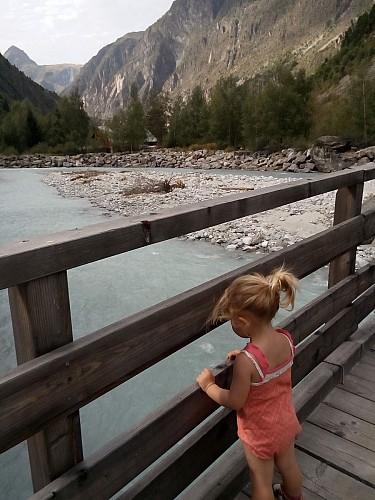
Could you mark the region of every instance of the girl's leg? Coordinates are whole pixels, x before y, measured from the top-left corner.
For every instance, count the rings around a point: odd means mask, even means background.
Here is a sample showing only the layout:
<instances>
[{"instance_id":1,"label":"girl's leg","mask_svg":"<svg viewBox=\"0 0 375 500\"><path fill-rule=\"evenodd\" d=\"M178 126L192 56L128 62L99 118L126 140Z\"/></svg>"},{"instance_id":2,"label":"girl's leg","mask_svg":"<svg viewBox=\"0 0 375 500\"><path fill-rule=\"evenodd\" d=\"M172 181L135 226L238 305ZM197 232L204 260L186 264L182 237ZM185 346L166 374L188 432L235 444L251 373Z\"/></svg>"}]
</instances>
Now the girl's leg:
<instances>
[{"instance_id":1,"label":"girl's leg","mask_svg":"<svg viewBox=\"0 0 375 500\"><path fill-rule=\"evenodd\" d=\"M274 500L274 496L272 488L272 484L274 471L274 460L263 460L258 458L252 454L247 446L243 443L245 454L250 471L250 475L252 490L252 500Z\"/></svg>"},{"instance_id":2,"label":"girl's leg","mask_svg":"<svg viewBox=\"0 0 375 500\"><path fill-rule=\"evenodd\" d=\"M275 464L282 476L282 488L287 497L298 499L302 499L302 474L295 455L294 439L282 454L275 457Z\"/></svg>"}]
</instances>

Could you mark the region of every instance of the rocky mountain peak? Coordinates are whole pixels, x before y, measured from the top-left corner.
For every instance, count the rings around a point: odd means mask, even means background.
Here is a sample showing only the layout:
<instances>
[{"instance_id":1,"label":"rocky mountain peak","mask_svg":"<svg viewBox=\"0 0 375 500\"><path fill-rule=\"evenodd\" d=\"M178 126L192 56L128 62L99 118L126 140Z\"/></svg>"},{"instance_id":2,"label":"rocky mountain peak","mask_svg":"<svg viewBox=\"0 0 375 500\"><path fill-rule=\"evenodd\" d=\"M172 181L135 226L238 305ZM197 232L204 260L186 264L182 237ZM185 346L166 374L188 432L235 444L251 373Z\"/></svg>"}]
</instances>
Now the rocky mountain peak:
<instances>
[{"instance_id":1,"label":"rocky mountain peak","mask_svg":"<svg viewBox=\"0 0 375 500\"><path fill-rule=\"evenodd\" d=\"M168 12L144 32L128 34L104 48L84 66L80 74L73 82L72 87L78 87L89 115L105 118L110 117L126 103L132 83L136 83L141 97L146 98L151 89L167 91L173 95L179 93L183 95L189 92L198 84L205 89L211 88L220 77L233 75L246 80L281 59L291 61L310 72L327 57L338 50L341 37L352 21L365 10L373 6L372 0L296 0L193 0L175 0Z\"/></svg>"},{"instance_id":2,"label":"rocky mountain peak","mask_svg":"<svg viewBox=\"0 0 375 500\"><path fill-rule=\"evenodd\" d=\"M37 66L37 63L30 58L24 51L13 45L6 50L5 54L4 52L4 57L12 64L21 70L26 66Z\"/></svg>"},{"instance_id":3,"label":"rocky mountain peak","mask_svg":"<svg viewBox=\"0 0 375 500\"><path fill-rule=\"evenodd\" d=\"M74 81L74 79L78 74L81 68L81 65L68 64L48 65L39 65L34 61L22 50L14 46L12 46L5 52L4 57L11 63L37 83L47 90L55 92L59 94Z\"/></svg>"}]
</instances>

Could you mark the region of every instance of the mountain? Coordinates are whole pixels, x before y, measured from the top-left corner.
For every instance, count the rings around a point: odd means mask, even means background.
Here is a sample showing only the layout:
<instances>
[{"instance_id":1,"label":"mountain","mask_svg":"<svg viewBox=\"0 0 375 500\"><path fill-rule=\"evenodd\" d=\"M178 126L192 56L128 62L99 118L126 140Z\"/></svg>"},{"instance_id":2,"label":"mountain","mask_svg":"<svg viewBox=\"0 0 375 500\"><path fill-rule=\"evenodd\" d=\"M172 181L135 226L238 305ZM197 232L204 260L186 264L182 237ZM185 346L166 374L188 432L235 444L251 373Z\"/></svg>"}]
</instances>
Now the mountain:
<instances>
[{"instance_id":1,"label":"mountain","mask_svg":"<svg viewBox=\"0 0 375 500\"><path fill-rule=\"evenodd\" d=\"M369 0L287 0L281 2L277 0L175 0L168 12L144 32L127 34L113 43L105 47L85 65L70 87L78 87L89 115L107 118L124 105L132 83L137 82L140 96L145 98L151 89L168 91L173 95L190 91L197 84L208 90L222 76L235 75L241 78L248 78L282 59L292 61L311 72L323 61L338 50L341 38L354 19L365 10L370 8L374 2Z\"/></svg>"},{"instance_id":2,"label":"mountain","mask_svg":"<svg viewBox=\"0 0 375 500\"><path fill-rule=\"evenodd\" d=\"M14 100L22 100L27 99L38 109L43 112L48 111L54 108L58 100L57 94L48 91L33 81L9 62L5 57L0 54L0 103L10 103Z\"/></svg>"},{"instance_id":3,"label":"mountain","mask_svg":"<svg viewBox=\"0 0 375 500\"><path fill-rule=\"evenodd\" d=\"M65 64L49 65L39 65L28 57L29 56L22 50L12 45L4 54L10 63L14 65L28 76L34 81L42 86L46 89L60 94L64 89L70 85L78 74L82 66L82 65Z\"/></svg>"}]
</instances>

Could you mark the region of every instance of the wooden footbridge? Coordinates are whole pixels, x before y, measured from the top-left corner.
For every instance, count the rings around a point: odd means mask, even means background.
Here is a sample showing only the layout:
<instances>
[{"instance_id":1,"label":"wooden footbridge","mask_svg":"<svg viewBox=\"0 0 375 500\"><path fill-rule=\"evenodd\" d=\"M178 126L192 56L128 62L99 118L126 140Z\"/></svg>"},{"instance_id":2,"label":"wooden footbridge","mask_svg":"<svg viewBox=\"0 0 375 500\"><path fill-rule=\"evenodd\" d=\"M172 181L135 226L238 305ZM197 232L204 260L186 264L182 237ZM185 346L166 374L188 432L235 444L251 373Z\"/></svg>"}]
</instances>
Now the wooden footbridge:
<instances>
[{"instance_id":1,"label":"wooden footbridge","mask_svg":"<svg viewBox=\"0 0 375 500\"><path fill-rule=\"evenodd\" d=\"M361 212L364 183L375 178L375 165L371 163L346 170L181 207L148 217L144 216L114 221L0 247L0 289L8 289L18 366L0 376L0 451L4 452L27 439L35 499L107 499L113 497L124 499L237 499L249 496L248 476L241 448L236 436L235 412L216 406L194 383L158 409L90 456L83 456L79 409L205 334L205 323L215 299L235 277L253 271L267 272L284 263L301 278L326 265L330 267L328 288L323 294L288 317L279 325L290 330L298 348L293 370L294 399L304 430L296 445L305 477L305 498L367 499L375 497L374 407L375 325L372 313L375 305L375 267L374 262L355 270L356 247L375 237L375 210ZM332 227L278 252L273 253L79 339L74 340L70 312L68 270L72 268L228 221L274 208L337 189L335 211ZM232 365L220 365L215 372L220 384L229 385Z\"/></svg>"}]
</instances>

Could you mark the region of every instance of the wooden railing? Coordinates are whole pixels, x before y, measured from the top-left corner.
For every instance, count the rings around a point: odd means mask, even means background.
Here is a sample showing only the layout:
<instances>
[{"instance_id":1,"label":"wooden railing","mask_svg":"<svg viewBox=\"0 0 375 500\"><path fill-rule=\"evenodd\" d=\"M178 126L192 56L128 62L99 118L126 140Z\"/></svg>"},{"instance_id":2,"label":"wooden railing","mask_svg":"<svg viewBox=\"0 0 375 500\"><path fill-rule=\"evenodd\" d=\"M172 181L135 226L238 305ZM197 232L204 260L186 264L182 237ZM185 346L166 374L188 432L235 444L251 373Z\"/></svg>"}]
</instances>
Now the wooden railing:
<instances>
[{"instance_id":1,"label":"wooden railing","mask_svg":"<svg viewBox=\"0 0 375 500\"><path fill-rule=\"evenodd\" d=\"M267 272L284 263L301 278L330 263L329 288L324 294L286 319L281 326L290 330L296 345L304 340L298 351L293 369L293 385L308 379L327 357L357 331L359 323L375 308L374 282L375 268L373 263L355 272L356 247L375 236L375 211L360 213L364 183L375 178L374 163L339 172L260 189L249 193L232 195L171 210L148 218L136 217L101 224L0 247L0 289L8 288L18 367L2 374L0 381L0 452L6 451L27 438L35 499L60 498L84 498L107 499L125 487L121 498L173 498L184 490L217 459L230 451L234 468L225 485L238 486L244 479L244 466L237 459L235 413L216 406L194 383L126 432L89 457L83 457L79 412L80 408L174 352L207 333L206 320L215 299L235 277L253 271ZM333 227L221 276L79 339L73 340L67 273L69 269L204 228L338 189ZM298 412L301 421L340 379L342 369L335 365L299 394ZM216 375L221 385L229 385L232 364L217 367ZM366 342L358 343L345 362L352 362ZM208 479L203 475L203 483L195 487L195 491L203 491ZM156 465L145 472L138 482L137 477L157 460Z\"/></svg>"}]
</instances>

